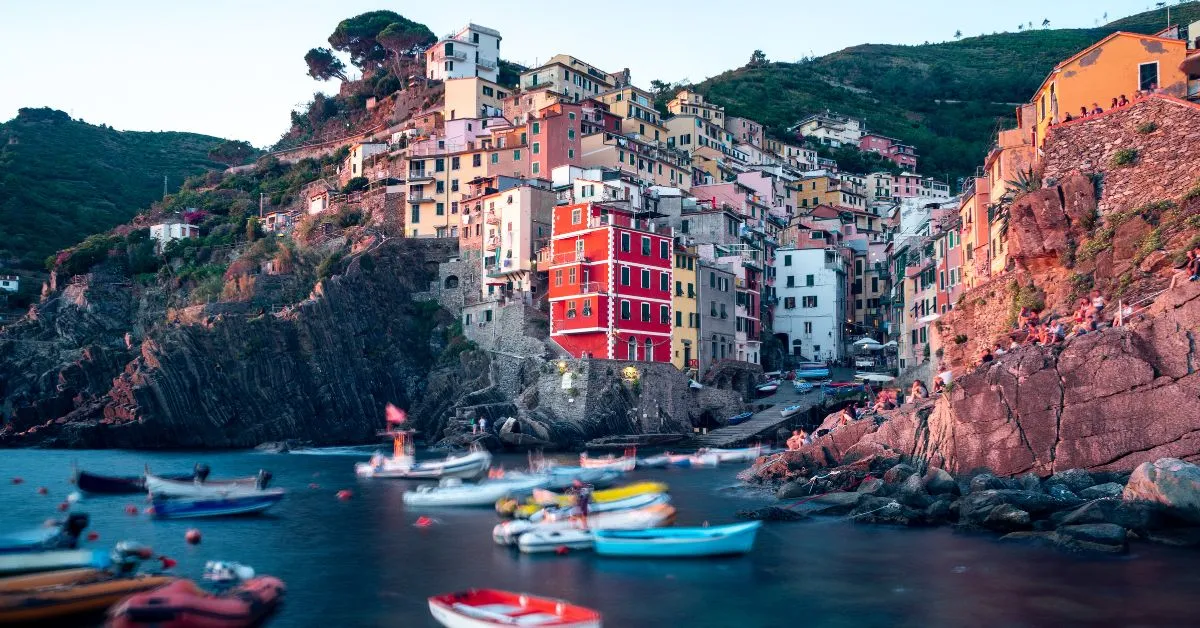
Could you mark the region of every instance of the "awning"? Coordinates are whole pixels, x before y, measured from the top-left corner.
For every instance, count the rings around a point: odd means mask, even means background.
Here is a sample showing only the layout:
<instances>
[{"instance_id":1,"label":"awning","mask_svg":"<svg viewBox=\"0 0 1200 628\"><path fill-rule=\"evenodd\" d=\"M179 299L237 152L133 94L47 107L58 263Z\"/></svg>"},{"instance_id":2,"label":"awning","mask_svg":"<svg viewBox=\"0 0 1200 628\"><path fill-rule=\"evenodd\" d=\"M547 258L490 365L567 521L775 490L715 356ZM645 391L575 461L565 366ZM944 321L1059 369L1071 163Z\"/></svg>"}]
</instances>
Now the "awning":
<instances>
[{"instance_id":1,"label":"awning","mask_svg":"<svg viewBox=\"0 0 1200 628\"><path fill-rule=\"evenodd\" d=\"M935 313L920 318L915 321L919 324L927 324L935 321L940 318L940 313Z\"/></svg>"},{"instance_id":2,"label":"awning","mask_svg":"<svg viewBox=\"0 0 1200 628\"><path fill-rule=\"evenodd\" d=\"M1180 70L1186 74L1194 76L1200 76L1200 52L1194 52L1181 63Z\"/></svg>"}]
</instances>

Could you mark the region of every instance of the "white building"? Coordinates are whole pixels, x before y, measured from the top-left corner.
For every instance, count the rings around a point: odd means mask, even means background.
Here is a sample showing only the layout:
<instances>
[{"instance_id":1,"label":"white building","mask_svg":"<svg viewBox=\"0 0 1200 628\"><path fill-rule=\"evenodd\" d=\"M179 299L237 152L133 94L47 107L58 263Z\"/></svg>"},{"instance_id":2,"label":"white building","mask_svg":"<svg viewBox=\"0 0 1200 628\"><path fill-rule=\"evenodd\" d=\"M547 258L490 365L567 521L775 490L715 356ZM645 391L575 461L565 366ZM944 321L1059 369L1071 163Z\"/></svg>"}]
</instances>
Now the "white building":
<instances>
[{"instance_id":1,"label":"white building","mask_svg":"<svg viewBox=\"0 0 1200 628\"><path fill-rule=\"evenodd\" d=\"M369 163L368 159L374 155L384 153L389 149L387 143L359 143L353 145L347 159L347 164L349 168L349 178L366 176L365 166Z\"/></svg>"},{"instance_id":2,"label":"white building","mask_svg":"<svg viewBox=\"0 0 1200 628\"><path fill-rule=\"evenodd\" d=\"M19 276L13 275L0 275L0 291L13 292L17 292L19 289L19 283L20 281Z\"/></svg>"},{"instance_id":3,"label":"white building","mask_svg":"<svg viewBox=\"0 0 1200 628\"><path fill-rule=\"evenodd\" d=\"M556 204L555 192L545 188L524 183L481 198L485 224L482 262L482 296L487 299L501 295L516 296L525 294L532 295L535 289L533 278L538 250L548 245L551 234L551 214Z\"/></svg>"},{"instance_id":4,"label":"white building","mask_svg":"<svg viewBox=\"0 0 1200 628\"><path fill-rule=\"evenodd\" d=\"M499 48L502 37L498 31L474 24L469 24L458 32L448 36L433 45L425 52L427 77L431 80L441 80L472 77L478 77L494 82L498 79Z\"/></svg>"},{"instance_id":5,"label":"white building","mask_svg":"<svg viewBox=\"0 0 1200 628\"><path fill-rule=\"evenodd\" d=\"M538 89L547 88L553 93L562 95L567 102L579 102L596 96L617 87L629 84L629 70L611 74L570 55L558 54L539 67L528 70L520 76L520 86L523 91L532 91Z\"/></svg>"},{"instance_id":6,"label":"white building","mask_svg":"<svg viewBox=\"0 0 1200 628\"><path fill-rule=\"evenodd\" d=\"M789 247L777 249L775 260L776 283L775 288L779 301L775 308L774 329L775 336L786 336L786 345L792 356L815 360L839 360L843 355L843 332L846 319L847 270L845 258L838 250L830 248L812 248L798 249Z\"/></svg>"},{"instance_id":7,"label":"white building","mask_svg":"<svg viewBox=\"0 0 1200 628\"><path fill-rule=\"evenodd\" d=\"M173 240L195 238L199 237L199 226L178 222L171 223L162 223L154 225L150 227L150 237L156 241L158 249L161 250L165 245Z\"/></svg>"},{"instance_id":8,"label":"white building","mask_svg":"<svg viewBox=\"0 0 1200 628\"><path fill-rule=\"evenodd\" d=\"M857 147L860 139L864 133L864 125L860 120L828 111L827 112L811 115L797 123L793 130L804 136L812 138L823 144L835 147L849 145Z\"/></svg>"}]
</instances>

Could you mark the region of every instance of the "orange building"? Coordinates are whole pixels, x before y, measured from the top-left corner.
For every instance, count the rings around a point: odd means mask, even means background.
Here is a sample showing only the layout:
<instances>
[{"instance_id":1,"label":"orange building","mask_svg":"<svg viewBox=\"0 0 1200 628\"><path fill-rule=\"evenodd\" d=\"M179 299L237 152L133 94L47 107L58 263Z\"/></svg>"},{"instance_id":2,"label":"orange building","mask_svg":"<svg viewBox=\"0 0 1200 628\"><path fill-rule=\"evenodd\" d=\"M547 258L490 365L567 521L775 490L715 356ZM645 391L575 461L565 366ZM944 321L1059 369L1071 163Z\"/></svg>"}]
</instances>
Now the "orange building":
<instances>
[{"instance_id":1,"label":"orange building","mask_svg":"<svg viewBox=\"0 0 1200 628\"><path fill-rule=\"evenodd\" d=\"M1131 101L1139 90L1153 90L1186 99L1188 78L1180 67L1187 54L1187 43L1182 40L1123 32L1115 32L1057 65L1036 92L1032 102L1036 108L1035 146L1042 147L1049 126L1063 121L1068 114L1078 118L1084 110L1091 112L1096 105L1106 110L1114 99L1124 95Z\"/></svg>"}]
</instances>

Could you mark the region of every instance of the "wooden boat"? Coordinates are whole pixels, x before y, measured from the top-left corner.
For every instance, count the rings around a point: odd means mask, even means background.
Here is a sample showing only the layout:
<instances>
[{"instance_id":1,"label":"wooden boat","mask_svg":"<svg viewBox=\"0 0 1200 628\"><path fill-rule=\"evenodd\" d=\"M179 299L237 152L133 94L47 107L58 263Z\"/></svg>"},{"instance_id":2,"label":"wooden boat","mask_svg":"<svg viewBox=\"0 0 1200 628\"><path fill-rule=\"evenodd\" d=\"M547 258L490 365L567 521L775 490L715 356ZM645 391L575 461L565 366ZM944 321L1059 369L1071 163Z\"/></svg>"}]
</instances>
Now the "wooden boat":
<instances>
[{"instance_id":1,"label":"wooden boat","mask_svg":"<svg viewBox=\"0 0 1200 628\"><path fill-rule=\"evenodd\" d=\"M590 550L593 544L592 531L580 529L556 529L554 530L534 530L521 535L517 543L519 550L524 553L540 553L557 552L564 548L570 550Z\"/></svg>"},{"instance_id":2,"label":"wooden boat","mask_svg":"<svg viewBox=\"0 0 1200 628\"><path fill-rule=\"evenodd\" d=\"M257 476L223 480L201 480L199 476L193 480L182 481L146 474L145 481L147 490L151 495L172 498L194 498L238 496L255 493L265 489L270 479L271 473L261 470Z\"/></svg>"},{"instance_id":3,"label":"wooden boat","mask_svg":"<svg viewBox=\"0 0 1200 628\"><path fill-rule=\"evenodd\" d=\"M169 519L232 516L258 514L265 511L283 499L285 492L281 489L265 489L267 490L227 494L222 496L204 497L164 498L155 494L152 501L154 517L162 519Z\"/></svg>"},{"instance_id":4,"label":"wooden boat","mask_svg":"<svg viewBox=\"0 0 1200 628\"><path fill-rule=\"evenodd\" d=\"M780 413L783 418L790 418L799 414L805 409L805 406L799 405L791 405L785 407L780 410Z\"/></svg>"},{"instance_id":5,"label":"wooden boat","mask_svg":"<svg viewBox=\"0 0 1200 628\"><path fill-rule=\"evenodd\" d=\"M601 457L591 458L586 452L580 455L580 466L585 468L594 469L605 469L626 472L632 471L636 466L636 456L627 454L621 457L610 455Z\"/></svg>"},{"instance_id":6,"label":"wooden boat","mask_svg":"<svg viewBox=\"0 0 1200 628\"><path fill-rule=\"evenodd\" d=\"M412 441L412 431L395 430L384 433L393 438L393 454L390 458L378 453L367 462L355 464L355 472L358 477L389 479L438 479L450 477L469 479L483 476L490 466L492 457L486 450L476 449L462 455L452 455L442 460L416 461Z\"/></svg>"},{"instance_id":7,"label":"wooden boat","mask_svg":"<svg viewBox=\"0 0 1200 628\"><path fill-rule=\"evenodd\" d=\"M796 377L799 381L800 379L817 380L827 378L830 376L830 370L825 367L818 368L798 369L796 372Z\"/></svg>"},{"instance_id":8,"label":"wooden boat","mask_svg":"<svg viewBox=\"0 0 1200 628\"><path fill-rule=\"evenodd\" d=\"M601 513L587 516L586 529L613 528L638 529L668 525L675 520L676 509L668 504L658 504L641 509ZM581 528L586 526L580 518L553 521L533 522L526 520L514 520L497 524L493 529L493 540L499 545L515 545L522 534L535 530L545 530Z\"/></svg>"},{"instance_id":9,"label":"wooden boat","mask_svg":"<svg viewBox=\"0 0 1200 628\"><path fill-rule=\"evenodd\" d=\"M548 475L543 474L522 476L513 476L500 479L482 481L476 484L465 484L458 478L446 478L437 486L427 485L419 487L414 491L405 492L402 497L405 504L415 506L489 506L506 497L528 494L533 490L546 485L549 481Z\"/></svg>"},{"instance_id":10,"label":"wooden boat","mask_svg":"<svg viewBox=\"0 0 1200 628\"><path fill-rule=\"evenodd\" d=\"M670 499L666 493L642 493L619 500L593 503L589 501L588 508L589 516L601 513L634 510L658 504L668 503ZM534 522L562 520L581 515L582 511L579 507L572 504L568 506L561 506L547 507L531 515L528 520Z\"/></svg>"},{"instance_id":11,"label":"wooden boat","mask_svg":"<svg viewBox=\"0 0 1200 628\"><path fill-rule=\"evenodd\" d=\"M749 552L752 547L758 530L762 525L759 520L745 523L707 527L688 527L635 530L627 529L598 529L593 532L595 550L600 556L653 557L693 557L742 554Z\"/></svg>"},{"instance_id":12,"label":"wooden boat","mask_svg":"<svg viewBox=\"0 0 1200 628\"><path fill-rule=\"evenodd\" d=\"M72 549L62 549L0 554L0 576L84 568L103 569L111 563L108 553L102 550Z\"/></svg>"},{"instance_id":13,"label":"wooden boat","mask_svg":"<svg viewBox=\"0 0 1200 628\"><path fill-rule=\"evenodd\" d=\"M282 580L269 576L255 576L252 569L233 563L210 563L206 565L205 579L226 583L226 587L221 593L208 593L189 580L179 580L154 590L133 595L109 611L109 627L116 628L152 627L157 628L194 628L198 627L233 628L258 625L279 606L287 590Z\"/></svg>"},{"instance_id":14,"label":"wooden boat","mask_svg":"<svg viewBox=\"0 0 1200 628\"><path fill-rule=\"evenodd\" d=\"M473 589L468 591L429 597L428 602L431 614L436 621L447 628L493 628L497 626L528 626L562 628L602 628L601 615L596 611L561 600L488 589Z\"/></svg>"},{"instance_id":15,"label":"wooden boat","mask_svg":"<svg viewBox=\"0 0 1200 628\"><path fill-rule=\"evenodd\" d=\"M136 574L142 560L151 558L152 553L149 549L135 544L120 543L111 556L113 563L110 569L90 568L66 570L0 579L0 624L20 622L46 622L102 612L128 595L162 586L173 581L175 577L155 574Z\"/></svg>"},{"instance_id":16,"label":"wooden boat","mask_svg":"<svg viewBox=\"0 0 1200 628\"><path fill-rule=\"evenodd\" d=\"M16 553L24 553L49 550L72 549L77 547L79 537L90 521L89 516L83 513L72 513L67 518L52 525L0 536L0 555Z\"/></svg>"},{"instance_id":17,"label":"wooden boat","mask_svg":"<svg viewBox=\"0 0 1200 628\"><path fill-rule=\"evenodd\" d=\"M735 449L703 448L696 453L716 454L720 463L751 462L757 459L762 453L762 444L747 448Z\"/></svg>"},{"instance_id":18,"label":"wooden boat","mask_svg":"<svg viewBox=\"0 0 1200 628\"><path fill-rule=\"evenodd\" d=\"M826 383L822 385L822 390L824 394L834 396L845 396L865 392L865 387L863 383L847 382L840 382L838 383Z\"/></svg>"},{"instance_id":19,"label":"wooden boat","mask_svg":"<svg viewBox=\"0 0 1200 628\"><path fill-rule=\"evenodd\" d=\"M730 417L727 421L727 425L738 425L745 422L749 420L753 417L753 412L746 412Z\"/></svg>"}]
</instances>

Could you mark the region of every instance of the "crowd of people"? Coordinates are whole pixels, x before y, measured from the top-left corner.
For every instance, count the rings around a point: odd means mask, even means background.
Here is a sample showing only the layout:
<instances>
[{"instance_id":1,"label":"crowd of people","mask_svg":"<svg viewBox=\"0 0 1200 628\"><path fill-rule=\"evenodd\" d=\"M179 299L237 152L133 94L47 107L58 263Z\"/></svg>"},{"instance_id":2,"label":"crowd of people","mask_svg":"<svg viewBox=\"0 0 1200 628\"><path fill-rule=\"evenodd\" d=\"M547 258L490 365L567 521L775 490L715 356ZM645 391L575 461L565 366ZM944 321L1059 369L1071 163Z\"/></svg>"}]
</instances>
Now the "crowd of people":
<instances>
[{"instance_id":1,"label":"crowd of people","mask_svg":"<svg viewBox=\"0 0 1200 628\"><path fill-rule=\"evenodd\" d=\"M1129 105L1134 102L1152 94L1161 92L1155 83L1151 83L1148 89L1144 90L1138 90L1131 101L1125 94L1112 98L1109 106L1109 110L1121 108ZM1063 122L1070 122L1077 119L1085 118L1091 115L1096 115L1104 113L1105 109L1101 106L1099 102L1094 102L1090 109L1086 106L1081 106L1078 116L1073 115L1070 111L1066 113Z\"/></svg>"}]
</instances>

